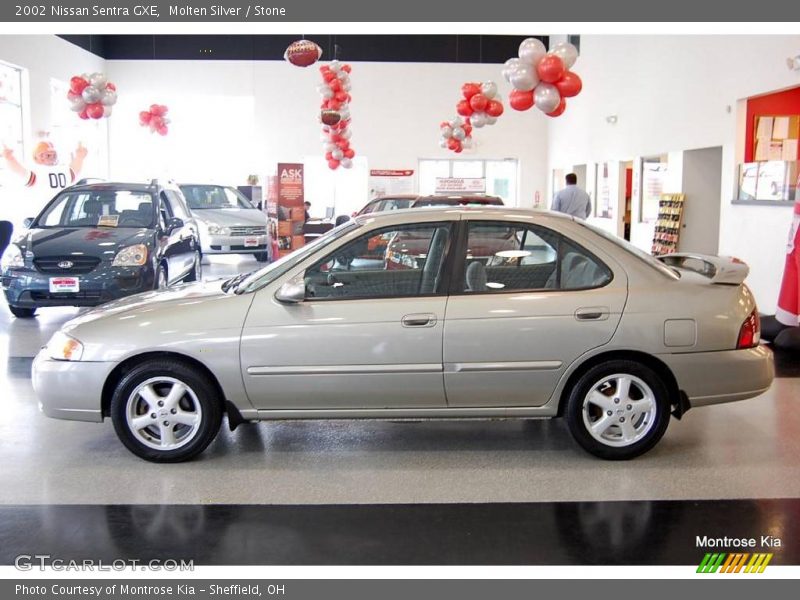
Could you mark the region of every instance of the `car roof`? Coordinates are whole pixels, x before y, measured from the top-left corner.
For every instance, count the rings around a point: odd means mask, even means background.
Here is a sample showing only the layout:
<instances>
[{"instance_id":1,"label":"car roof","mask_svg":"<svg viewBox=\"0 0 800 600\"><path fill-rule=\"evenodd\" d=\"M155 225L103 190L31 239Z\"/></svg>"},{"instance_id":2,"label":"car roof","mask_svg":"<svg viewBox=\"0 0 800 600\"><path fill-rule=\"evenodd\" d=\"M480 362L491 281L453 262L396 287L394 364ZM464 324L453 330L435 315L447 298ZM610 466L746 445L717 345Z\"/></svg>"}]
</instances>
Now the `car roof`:
<instances>
[{"instance_id":1,"label":"car roof","mask_svg":"<svg viewBox=\"0 0 800 600\"><path fill-rule=\"evenodd\" d=\"M359 224L365 224L369 222L379 222L387 225L408 223L418 221L459 220L463 218L484 217L492 219L505 220L540 218L548 218L571 221L575 219L571 216L562 213L545 209L518 208L496 205L482 206L423 207L371 213L359 215L354 218Z\"/></svg>"},{"instance_id":2,"label":"car roof","mask_svg":"<svg viewBox=\"0 0 800 600\"><path fill-rule=\"evenodd\" d=\"M158 190L157 186L150 183L136 183L114 182L104 182L100 183L91 183L74 185L64 189L63 191L127 191L154 192Z\"/></svg>"}]
</instances>

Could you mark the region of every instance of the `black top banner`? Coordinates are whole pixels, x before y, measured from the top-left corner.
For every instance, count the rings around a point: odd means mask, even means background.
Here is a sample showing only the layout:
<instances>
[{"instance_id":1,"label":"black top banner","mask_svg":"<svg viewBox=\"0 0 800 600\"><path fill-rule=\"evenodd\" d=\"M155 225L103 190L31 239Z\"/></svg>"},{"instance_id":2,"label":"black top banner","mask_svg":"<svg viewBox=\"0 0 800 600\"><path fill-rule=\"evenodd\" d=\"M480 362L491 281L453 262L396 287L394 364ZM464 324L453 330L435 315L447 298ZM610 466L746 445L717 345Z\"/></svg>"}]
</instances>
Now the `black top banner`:
<instances>
[{"instance_id":1,"label":"black top banner","mask_svg":"<svg viewBox=\"0 0 800 600\"><path fill-rule=\"evenodd\" d=\"M800 21L800 3L783 0L727 0L671 0L667 2L647 2L643 0L527 0L460 0L456 1L406 0L401 1L357 0L142 0L4 0L0 5L0 22L262 22L532 22L773 22L782 23Z\"/></svg>"}]
</instances>

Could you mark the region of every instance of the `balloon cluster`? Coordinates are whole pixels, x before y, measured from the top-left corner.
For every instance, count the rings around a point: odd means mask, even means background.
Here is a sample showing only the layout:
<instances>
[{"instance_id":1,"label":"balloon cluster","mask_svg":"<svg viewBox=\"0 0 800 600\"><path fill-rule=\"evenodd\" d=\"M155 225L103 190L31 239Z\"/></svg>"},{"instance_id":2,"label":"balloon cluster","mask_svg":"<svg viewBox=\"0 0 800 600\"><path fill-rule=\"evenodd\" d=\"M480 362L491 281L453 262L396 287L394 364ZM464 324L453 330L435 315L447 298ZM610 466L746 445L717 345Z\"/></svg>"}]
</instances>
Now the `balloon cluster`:
<instances>
[{"instance_id":1,"label":"balloon cluster","mask_svg":"<svg viewBox=\"0 0 800 600\"><path fill-rule=\"evenodd\" d=\"M473 128L469 118L456 117L449 121L444 121L440 123L440 147L451 150L456 153L460 153L465 149L472 148L472 139L471 135Z\"/></svg>"},{"instance_id":2,"label":"balloon cluster","mask_svg":"<svg viewBox=\"0 0 800 600\"><path fill-rule=\"evenodd\" d=\"M284 54L284 59L296 66L303 67L307 67L318 61L322 54L322 49L315 43L309 40L298 40L291 43L287 48Z\"/></svg>"},{"instance_id":3,"label":"balloon cluster","mask_svg":"<svg viewBox=\"0 0 800 600\"><path fill-rule=\"evenodd\" d=\"M549 53L542 42L535 38L527 38L520 44L518 57L507 60L502 71L504 77L514 88L509 97L509 103L514 110L525 111L534 106L549 116L556 117L562 114L566 108L566 98L578 95L582 88L582 81L578 75L569 70L577 60L579 50L573 45L566 42L558 42Z\"/></svg>"},{"instance_id":4,"label":"balloon cluster","mask_svg":"<svg viewBox=\"0 0 800 600\"><path fill-rule=\"evenodd\" d=\"M96 73L73 76L70 80L70 88L67 95L70 105L70 109L78 114L81 119L93 119L108 118L112 113L112 108L117 101L116 86L108 80L104 74L97 72Z\"/></svg>"},{"instance_id":5,"label":"balloon cluster","mask_svg":"<svg viewBox=\"0 0 800 600\"><path fill-rule=\"evenodd\" d=\"M482 83L465 83L461 89L464 98L457 103L457 113L461 116L469 119L472 126L480 128L486 125L493 125L505 109L497 94L497 86L492 80Z\"/></svg>"},{"instance_id":6,"label":"balloon cluster","mask_svg":"<svg viewBox=\"0 0 800 600\"><path fill-rule=\"evenodd\" d=\"M144 127L149 127L151 133L155 132L162 136L166 136L168 132L168 125L171 120L165 117L168 112L168 107L164 105L152 104L148 110L139 112L139 117L140 125Z\"/></svg>"},{"instance_id":7,"label":"balloon cluster","mask_svg":"<svg viewBox=\"0 0 800 600\"><path fill-rule=\"evenodd\" d=\"M340 166L346 169L351 168L355 152L350 146L351 132L349 128L351 118L349 108L351 97L349 92L351 88L350 77L351 69L350 65L334 60L328 65L321 66L320 71L324 81L317 87L322 97L320 120L322 124L322 132L321 139L327 162L330 169L335 170Z\"/></svg>"}]
</instances>

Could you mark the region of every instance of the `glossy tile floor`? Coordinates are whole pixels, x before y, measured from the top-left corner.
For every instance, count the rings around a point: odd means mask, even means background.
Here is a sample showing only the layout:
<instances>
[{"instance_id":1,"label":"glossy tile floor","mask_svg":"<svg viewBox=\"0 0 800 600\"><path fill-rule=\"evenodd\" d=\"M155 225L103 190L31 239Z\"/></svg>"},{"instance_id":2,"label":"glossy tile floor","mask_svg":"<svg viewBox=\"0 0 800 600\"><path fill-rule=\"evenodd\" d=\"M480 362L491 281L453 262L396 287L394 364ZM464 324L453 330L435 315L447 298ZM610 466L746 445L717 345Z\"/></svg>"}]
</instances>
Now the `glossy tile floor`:
<instances>
[{"instance_id":1,"label":"glossy tile floor","mask_svg":"<svg viewBox=\"0 0 800 600\"><path fill-rule=\"evenodd\" d=\"M0 309L0 504L126 504L149 503L184 504L345 504L562 501L751 498L800 497L800 378L779 378L768 393L754 400L690 411L680 422L673 419L664 439L654 451L632 462L614 463L594 459L576 447L561 421L400 423L385 422L273 423L241 426L234 434L225 429L198 461L176 465L154 465L135 458L117 440L110 421L101 425L51 420L39 414L28 376L33 355L59 325L78 313L71 309L43 309L35 320L14 320L3 305ZM206 277L214 278L258 267L256 261L216 258L206 269Z\"/></svg>"}]
</instances>

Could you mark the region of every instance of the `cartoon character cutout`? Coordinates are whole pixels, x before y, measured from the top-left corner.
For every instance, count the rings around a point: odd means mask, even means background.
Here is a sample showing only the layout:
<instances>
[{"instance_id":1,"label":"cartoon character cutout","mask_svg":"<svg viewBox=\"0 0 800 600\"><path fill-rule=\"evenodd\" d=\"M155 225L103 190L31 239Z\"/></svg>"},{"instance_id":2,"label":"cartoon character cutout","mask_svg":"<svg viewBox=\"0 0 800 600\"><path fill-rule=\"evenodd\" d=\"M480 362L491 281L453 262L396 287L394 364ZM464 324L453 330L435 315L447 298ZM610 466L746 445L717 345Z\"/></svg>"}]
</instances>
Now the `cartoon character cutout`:
<instances>
[{"instance_id":1,"label":"cartoon character cutout","mask_svg":"<svg viewBox=\"0 0 800 600\"><path fill-rule=\"evenodd\" d=\"M73 184L77 179L82 169L88 151L80 142L72 155L69 165L59 165L58 154L53 144L47 141L37 143L33 153L34 162L38 165L32 169L28 169L17 160L11 148L3 146L3 156L10 171L24 180L26 187L38 189L49 189L52 193Z\"/></svg>"}]
</instances>

